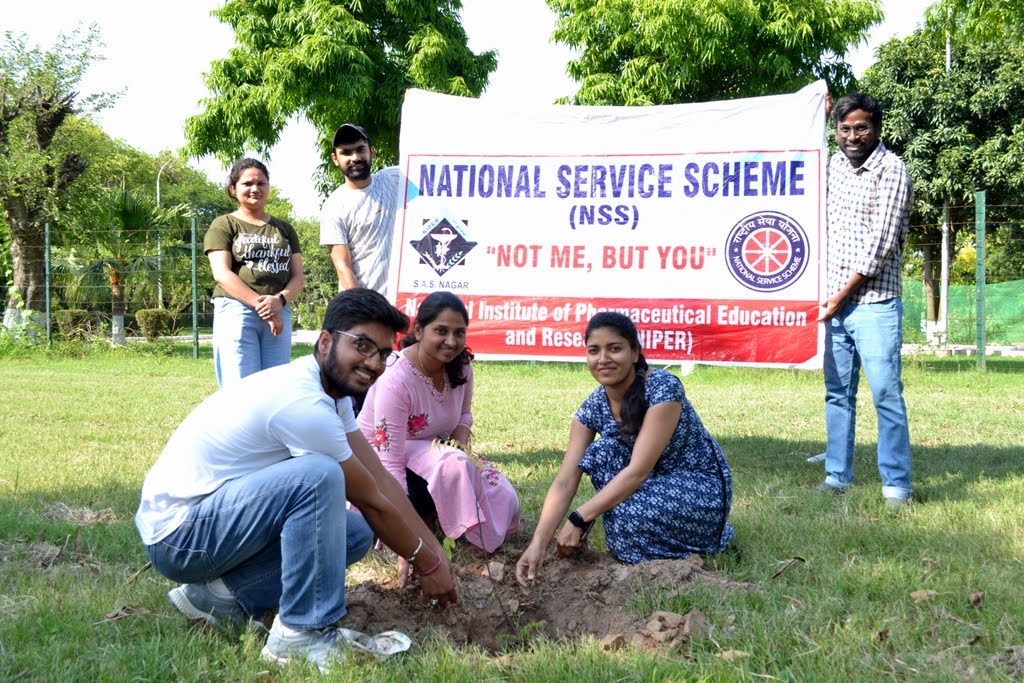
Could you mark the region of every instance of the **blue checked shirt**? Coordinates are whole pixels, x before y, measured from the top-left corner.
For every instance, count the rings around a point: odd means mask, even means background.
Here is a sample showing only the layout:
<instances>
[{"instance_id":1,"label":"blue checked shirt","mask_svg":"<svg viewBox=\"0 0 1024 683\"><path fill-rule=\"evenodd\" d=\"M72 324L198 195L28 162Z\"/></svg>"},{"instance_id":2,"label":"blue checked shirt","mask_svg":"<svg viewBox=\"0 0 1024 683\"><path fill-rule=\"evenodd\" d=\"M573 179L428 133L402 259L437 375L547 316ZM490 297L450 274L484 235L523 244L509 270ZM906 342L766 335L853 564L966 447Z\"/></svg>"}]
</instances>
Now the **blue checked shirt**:
<instances>
[{"instance_id":1,"label":"blue checked shirt","mask_svg":"<svg viewBox=\"0 0 1024 683\"><path fill-rule=\"evenodd\" d=\"M847 299L854 303L873 303L901 296L902 286L902 256L907 234L913 195L912 183L902 160L880 143L860 168L855 169L841 150L833 155L828 163L827 200L827 286L829 296L839 291L849 280L853 271L868 278Z\"/></svg>"}]
</instances>

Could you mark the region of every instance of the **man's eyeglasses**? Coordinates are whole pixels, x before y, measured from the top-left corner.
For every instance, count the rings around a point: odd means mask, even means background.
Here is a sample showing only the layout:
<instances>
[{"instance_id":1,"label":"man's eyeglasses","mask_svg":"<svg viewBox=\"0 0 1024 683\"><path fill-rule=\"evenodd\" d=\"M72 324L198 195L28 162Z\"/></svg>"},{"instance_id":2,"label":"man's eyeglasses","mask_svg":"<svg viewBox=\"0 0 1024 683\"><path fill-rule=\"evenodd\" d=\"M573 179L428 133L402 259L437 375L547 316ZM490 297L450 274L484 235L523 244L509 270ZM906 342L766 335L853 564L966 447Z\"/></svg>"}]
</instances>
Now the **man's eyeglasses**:
<instances>
[{"instance_id":1,"label":"man's eyeglasses","mask_svg":"<svg viewBox=\"0 0 1024 683\"><path fill-rule=\"evenodd\" d=\"M358 353L367 358L371 358L375 356L379 357L381 363L386 366L392 365L397 359L397 354L394 354L392 348L382 349L371 340L366 337L339 330L331 330L332 332L344 335L354 339L354 346Z\"/></svg>"},{"instance_id":2,"label":"man's eyeglasses","mask_svg":"<svg viewBox=\"0 0 1024 683\"><path fill-rule=\"evenodd\" d=\"M859 137L866 135L873 130L872 126L864 124L859 124L855 126L843 125L838 126L837 129L838 133L844 137L849 137L852 133Z\"/></svg>"}]
</instances>

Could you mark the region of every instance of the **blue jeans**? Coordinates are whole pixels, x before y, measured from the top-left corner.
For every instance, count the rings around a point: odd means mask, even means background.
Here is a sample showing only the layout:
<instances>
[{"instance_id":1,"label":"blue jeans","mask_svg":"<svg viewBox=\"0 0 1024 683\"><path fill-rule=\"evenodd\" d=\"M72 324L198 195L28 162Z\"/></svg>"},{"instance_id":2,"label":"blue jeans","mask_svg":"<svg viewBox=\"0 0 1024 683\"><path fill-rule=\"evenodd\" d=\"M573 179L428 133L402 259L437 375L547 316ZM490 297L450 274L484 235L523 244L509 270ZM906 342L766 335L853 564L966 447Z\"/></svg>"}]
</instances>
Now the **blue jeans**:
<instances>
[{"instance_id":1,"label":"blue jeans","mask_svg":"<svg viewBox=\"0 0 1024 683\"><path fill-rule=\"evenodd\" d=\"M221 578L247 613L255 617L278 605L280 619L288 627L305 630L326 627L345 615L345 568L363 557L370 548L374 534L360 513L346 510L345 479L339 463L326 455L309 454L289 459L228 482L195 504L185 522L168 537L145 548L156 572L181 583L199 583Z\"/></svg>"},{"instance_id":2,"label":"blue jeans","mask_svg":"<svg viewBox=\"0 0 1024 683\"><path fill-rule=\"evenodd\" d=\"M826 392L825 414L827 437L825 468L827 484L844 488L852 483L855 439L856 401L860 372L862 365L870 387L877 415L878 428L877 459L885 497L905 499L911 495L911 458L908 420L901 377L902 317L903 312L901 299L895 298L881 302L865 304L847 303L835 317L826 322L824 377Z\"/></svg>"},{"instance_id":3,"label":"blue jeans","mask_svg":"<svg viewBox=\"0 0 1024 683\"><path fill-rule=\"evenodd\" d=\"M276 336L271 333L269 324L260 317L253 308L229 297L217 297L213 299L214 305L213 342L215 370L218 386L223 387L240 379L265 369L289 363L291 358L292 321L291 306L285 306L281 313L284 324L282 332Z\"/></svg>"}]
</instances>

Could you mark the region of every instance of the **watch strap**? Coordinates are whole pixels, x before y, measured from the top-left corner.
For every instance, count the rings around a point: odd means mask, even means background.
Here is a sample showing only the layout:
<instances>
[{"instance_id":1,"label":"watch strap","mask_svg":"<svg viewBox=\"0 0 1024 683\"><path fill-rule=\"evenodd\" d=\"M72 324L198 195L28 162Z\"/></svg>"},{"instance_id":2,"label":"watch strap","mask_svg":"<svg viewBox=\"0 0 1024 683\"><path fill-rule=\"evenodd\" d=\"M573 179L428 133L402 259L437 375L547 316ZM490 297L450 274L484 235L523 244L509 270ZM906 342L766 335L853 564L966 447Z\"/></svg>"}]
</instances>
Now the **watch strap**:
<instances>
[{"instance_id":1,"label":"watch strap","mask_svg":"<svg viewBox=\"0 0 1024 683\"><path fill-rule=\"evenodd\" d=\"M288 302L284 294L279 292L278 297L279 297L281 301L283 306L287 306Z\"/></svg>"},{"instance_id":2,"label":"watch strap","mask_svg":"<svg viewBox=\"0 0 1024 683\"><path fill-rule=\"evenodd\" d=\"M582 517L577 510L573 510L568 516L568 521L575 526L582 530L581 542L586 540L596 520L584 521Z\"/></svg>"},{"instance_id":3,"label":"watch strap","mask_svg":"<svg viewBox=\"0 0 1024 683\"><path fill-rule=\"evenodd\" d=\"M575 526L581 529L583 529L587 526L587 522L584 521L582 517L577 510L574 510L568 514L568 521Z\"/></svg>"}]
</instances>

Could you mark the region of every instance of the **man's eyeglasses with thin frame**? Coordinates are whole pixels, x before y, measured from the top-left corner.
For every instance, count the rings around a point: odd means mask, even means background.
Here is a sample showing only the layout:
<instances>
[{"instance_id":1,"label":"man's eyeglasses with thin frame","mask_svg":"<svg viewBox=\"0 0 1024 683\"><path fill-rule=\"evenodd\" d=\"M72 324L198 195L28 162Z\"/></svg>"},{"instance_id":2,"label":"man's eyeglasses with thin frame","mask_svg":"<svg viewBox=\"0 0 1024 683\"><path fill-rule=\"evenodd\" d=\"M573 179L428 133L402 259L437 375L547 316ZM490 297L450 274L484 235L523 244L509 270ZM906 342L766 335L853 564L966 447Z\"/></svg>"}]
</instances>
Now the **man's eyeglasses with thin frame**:
<instances>
[{"instance_id":1,"label":"man's eyeglasses with thin frame","mask_svg":"<svg viewBox=\"0 0 1024 683\"><path fill-rule=\"evenodd\" d=\"M340 330L331 330L331 332L341 334L349 337L355 339L354 346L358 353L367 358L371 358L375 356L379 357L381 363L386 366L390 366L397 360L397 356L391 348L381 349L375 342L364 336L354 334Z\"/></svg>"},{"instance_id":2,"label":"man's eyeglasses with thin frame","mask_svg":"<svg viewBox=\"0 0 1024 683\"><path fill-rule=\"evenodd\" d=\"M859 137L866 135L873 130L873 126L863 124L859 124L855 126L843 125L838 126L837 130L840 135L844 137L850 137L851 133Z\"/></svg>"}]
</instances>

